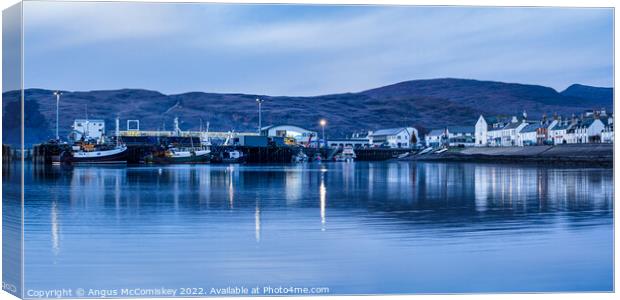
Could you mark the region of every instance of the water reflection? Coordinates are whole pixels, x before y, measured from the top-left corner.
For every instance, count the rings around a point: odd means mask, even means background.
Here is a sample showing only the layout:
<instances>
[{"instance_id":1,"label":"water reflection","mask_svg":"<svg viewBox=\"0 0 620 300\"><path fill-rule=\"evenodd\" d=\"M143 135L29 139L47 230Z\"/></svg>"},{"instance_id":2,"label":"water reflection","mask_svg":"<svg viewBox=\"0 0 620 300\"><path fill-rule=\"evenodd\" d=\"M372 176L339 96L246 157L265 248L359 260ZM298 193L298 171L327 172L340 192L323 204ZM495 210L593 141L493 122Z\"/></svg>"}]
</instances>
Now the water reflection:
<instances>
[{"instance_id":1,"label":"water reflection","mask_svg":"<svg viewBox=\"0 0 620 300\"><path fill-rule=\"evenodd\" d=\"M255 213L255 238L256 242L260 242L261 232L261 214L259 201L257 198L256 202Z\"/></svg>"},{"instance_id":2,"label":"water reflection","mask_svg":"<svg viewBox=\"0 0 620 300\"><path fill-rule=\"evenodd\" d=\"M411 292L468 292L469 285L439 279L452 276L492 281L507 271L520 279L508 283L480 284L476 291L510 290L518 291L567 290L574 286L553 281L560 277L566 282L584 281L583 288L605 289L610 286L612 253L613 178L611 169L554 168L529 166L391 162L371 163L244 166L220 165L141 167L92 167L29 169L26 176L26 215L27 267L35 274L46 274L84 284L97 279L104 287L120 283L105 272L130 274L152 285L174 282L197 283L198 278L221 284L240 281L245 284L271 282L286 284L305 282L338 287L340 293ZM38 287L50 287L56 279L33 275L30 282ZM485 274L479 274L479 264L492 263ZM555 252L559 245L571 251L558 256ZM423 280L417 285L403 282L404 278ZM539 279L527 277L535 268ZM91 270L93 264L104 269ZM453 261L445 266L439 261ZM454 256L463 256L456 263Z\"/></svg>"},{"instance_id":3,"label":"water reflection","mask_svg":"<svg viewBox=\"0 0 620 300\"><path fill-rule=\"evenodd\" d=\"M322 171L321 174L320 185L319 190L320 206L321 226L321 230L324 231L325 230L326 218L326 195L327 193L325 185L325 172Z\"/></svg>"},{"instance_id":4,"label":"water reflection","mask_svg":"<svg viewBox=\"0 0 620 300\"><path fill-rule=\"evenodd\" d=\"M68 192L69 205L86 209L111 206L119 213L126 208L157 207L177 211L192 208L200 210L215 208L242 209L251 204L260 212L260 206L275 207L319 207L321 228L325 227L327 209L363 208L372 211L388 212L393 211L457 208L469 214L497 211L524 212L542 212L551 210L611 212L612 208L613 188L611 169L574 169L488 165L408 163L356 163L352 164L272 166L268 167L248 166L178 166L154 168L92 167L57 170L32 180L61 184L69 173ZM58 190L49 195L61 202L64 191Z\"/></svg>"},{"instance_id":5,"label":"water reflection","mask_svg":"<svg viewBox=\"0 0 620 300\"><path fill-rule=\"evenodd\" d=\"M59 228L58 219L57 203L55 200L53 203L52 201L51 218L51 231L52 245L52 249L55 255L59 255L58 254L60 250Z\"/></svg>"}]
</instances>

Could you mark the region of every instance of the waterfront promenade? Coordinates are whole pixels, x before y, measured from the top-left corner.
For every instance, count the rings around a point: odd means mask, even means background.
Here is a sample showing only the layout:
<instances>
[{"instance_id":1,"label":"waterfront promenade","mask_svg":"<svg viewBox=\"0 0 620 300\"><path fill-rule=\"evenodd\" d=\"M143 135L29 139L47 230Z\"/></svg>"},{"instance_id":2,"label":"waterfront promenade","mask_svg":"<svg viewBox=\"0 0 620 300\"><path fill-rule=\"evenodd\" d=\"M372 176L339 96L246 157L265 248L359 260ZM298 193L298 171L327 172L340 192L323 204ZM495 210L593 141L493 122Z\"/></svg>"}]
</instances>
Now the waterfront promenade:
<instances>
[{"instance_id":1,"label":"waterfront promenade","mask_svg":"<svg viewBox=\"0 0 620 300\"><path fill-rule=\"evenodd\" d=\"M571 164L590 164L593 166L613 166L613 144L567 144L563 145L551 145L537 146L515 147L482 147L452 148L448 151L438 154L415 155L409 158L413 160L456 161L502 162L527 163L548 163Z\"/></svg>"}]
</instances>

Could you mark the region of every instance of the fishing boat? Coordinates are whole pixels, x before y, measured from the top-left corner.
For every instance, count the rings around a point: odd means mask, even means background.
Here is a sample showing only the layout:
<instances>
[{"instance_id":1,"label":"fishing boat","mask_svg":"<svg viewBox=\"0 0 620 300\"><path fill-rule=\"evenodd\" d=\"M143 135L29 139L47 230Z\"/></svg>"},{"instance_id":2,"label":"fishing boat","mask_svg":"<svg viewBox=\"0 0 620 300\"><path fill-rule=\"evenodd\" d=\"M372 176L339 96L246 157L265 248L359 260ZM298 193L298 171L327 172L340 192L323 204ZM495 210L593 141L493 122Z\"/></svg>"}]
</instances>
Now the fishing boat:
<instances>
[{"instance_id":1,"label":"fishing boat","mask_svg":"<svg viewBox=\"0 0 620 300\"><path fill-rule=\"evenodd\" d=\"M356 155L354 151L352 146L345 146L342 151L343 152L339 154L334 157L335 161L349 162L353 162L357 156Z\"/></svg>"},{"instance_id":2,"label":"fishing boat","mask_svg":"<svg viewBox=\"0 0 620 300\"><path fill-rule=\"evenodd\" d=\"M174 164L179 163L206 163L210 162L210 155L211 151L207 148L192 148L182 149L174 148L170 148L164 151L155 152L145 158L145 162L152 163Z\"/></svg>"},{"instance_id":3,"label":"fishing boat","mask_svg":"<svg viewBox=\"0 0 620 300\"><path fill-rule=\"evenodd\" d=\"M225 149L212 157L212 162L217 163L243 163L246 161L246 157L245 157L243 152L240 151L235 149Z\"/></svg>"},{"instance_id":4,"label":"fishing boat","mask_svg":"<svg viewBox=\"0 0 620 300\"><path fill-rule=\"evenodd\" d=\"M64 151L60 156L60 161L62 162L74 164L110 164L127 163L127 147L124 145L109 146L111 145L101 145L86 143L81 143L73 146L71 152Z\"/></svg>"},{"instance_id":5,"label":"fishing boat","mask_svg":"<svg viewBox=\"0 0 620 300\"><path fill-rule=\"evenodd\" d=\"M222 160L220 160L224 163L241 163L245 162L245 157L241 151L237 150L232 150L230 151L225 151L222 156Z\"/></svg>"}]
</instances>

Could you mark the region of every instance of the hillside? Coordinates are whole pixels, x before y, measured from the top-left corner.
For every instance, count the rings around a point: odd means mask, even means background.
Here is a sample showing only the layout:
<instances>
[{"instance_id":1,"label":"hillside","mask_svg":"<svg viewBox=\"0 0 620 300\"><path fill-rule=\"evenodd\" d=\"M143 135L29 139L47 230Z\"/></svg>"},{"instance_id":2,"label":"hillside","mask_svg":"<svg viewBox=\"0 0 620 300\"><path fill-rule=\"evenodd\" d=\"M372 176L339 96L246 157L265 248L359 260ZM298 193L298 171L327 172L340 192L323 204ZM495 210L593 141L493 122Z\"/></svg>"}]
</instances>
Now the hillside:
<instances>
[{"instance_id":1,"label":"hillside","mask_svg":"<svg viewBox=\"0 0 620 300\"><path fill-rule=\"evenodd\" d=\"M565 96L574 97L582 99L587 99L592 102L593 105L604 106L609 100L613 98L613 88L596 87L577 84L573 84L565 90L560 93Z\"/></svg>"},{"instance_id":2,"label":"hillside","mask_svg":"<svg viewBox=\"0 0 620 300\"><path fill-rule=\"evenodd\" d=\"M434 79L409 81L357 93L349 93L308 97L274 97L263 95L235 94L222 94L195 92L172 95L165 95L155 91L135 89L77 92L63 91L60 107L60 120L61 136L67 136L74 118L104 118L108 130L113 129L115 116L121 117L123 128L127 119L140 119L141 128L153 130L172 127L172 118L179 116L182 130L198 129L202 121L211 123L211 130L220 131L256 131L258 120L256 98L264 99L263 110L263 125L287 123L318 130L318 119L325 118L328 122L326 133L332 137L346 136L356 131L410 125L416 126L424 131L431 128L449 125L472 125L480 114L491 115L520 113L525 109L531 117L537 117L545 113L571 114L603 106L611 110L613 104L612 95L561 93L544 86L458 79ZM55 124L55 98L50 90L28 88L25 92L27 131L26 143L38 143L45 137L52 138ZM16 143L15 122L8 117L18 111L17 92L3 93L4 118L3 118L5 142Z\"/></svg>"}]
</instances>

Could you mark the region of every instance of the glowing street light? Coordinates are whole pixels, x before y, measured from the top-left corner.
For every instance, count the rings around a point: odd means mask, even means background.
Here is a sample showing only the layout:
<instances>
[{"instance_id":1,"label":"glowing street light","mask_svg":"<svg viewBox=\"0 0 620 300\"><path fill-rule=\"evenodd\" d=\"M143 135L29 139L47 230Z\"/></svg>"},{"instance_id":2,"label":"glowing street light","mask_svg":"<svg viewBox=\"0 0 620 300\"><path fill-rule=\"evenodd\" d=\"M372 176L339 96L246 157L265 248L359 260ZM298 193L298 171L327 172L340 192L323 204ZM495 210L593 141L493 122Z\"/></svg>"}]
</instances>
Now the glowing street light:
<instances>
[{"instance_id":1,"label":"glowing street light","mask_svg":"<svg viewBox=\"0 0 620 300\"><path fill-rule=\"evenodd\" d=\"M322 138L324 142L324 147L326 146L325 131L325 127L327 123L328 122L324 119L321 119L319 122L319 123L322 128Z\"/></svg>"},{"instance_id":2,"label":"glowing street light","mask_svg":"<svg viewBox=\"0 0 620 300\"><path fill-rule=\"evenodd\" d=\"M60 97L62 94L62 92L58 90L53 93L56 97L56 140L59 141L60 141L59 136L59 105Z\"/></svg>"},{"instance_id":3,"label":"glowing street light","mask_svg":"<svg viewBox=\"0 0 620 300\"><path fill-rule=\"evenodd\" d=\"M258 104L258 111L259 117L258 126L258 130L259 134L260 134L262 127L262 102L263 104L264 100L257 98L256 97L256 101Z\"/></svg>"}]
</instances>

